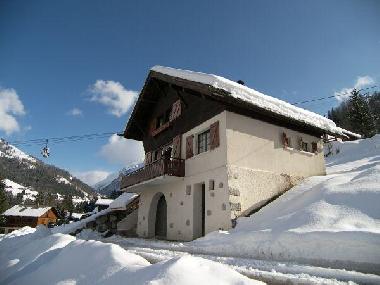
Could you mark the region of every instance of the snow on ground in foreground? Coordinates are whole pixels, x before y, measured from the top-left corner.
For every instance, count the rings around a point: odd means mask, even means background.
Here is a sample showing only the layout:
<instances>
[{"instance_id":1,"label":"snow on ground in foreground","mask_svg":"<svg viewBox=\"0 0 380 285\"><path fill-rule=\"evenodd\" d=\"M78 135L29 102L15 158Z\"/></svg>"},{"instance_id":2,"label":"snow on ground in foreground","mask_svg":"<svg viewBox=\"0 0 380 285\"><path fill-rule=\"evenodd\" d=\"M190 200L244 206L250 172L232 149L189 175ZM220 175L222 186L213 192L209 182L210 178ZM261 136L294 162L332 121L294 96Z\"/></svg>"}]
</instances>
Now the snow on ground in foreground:
<instances>
[{"instance_id":1,"label":"snow on ground in foreground","mask_svg":"<svg viewBox=\"0 0 380 285\"><path fill-rule=\"evenodd\" d=\"M334 142L334 148L340 148L340 153L327 158L328 176L312 177L287 192L278 199L250 217L239 219L236 228L226 232L215 232L192 242L191 246L204 253L210 253L229 256L240 256L267 259L296 261L327 266L341 266L379 273L380 267L380 134L370 139L344 143Z\"/></svg>"},{"instance_id":2,"label":"snow on ground in foreground","mask_svg":"<svg viewBox=\"0 0 380 285\"><path fill-rule=\"evenodd\" d=\"M77 240L74 236L63 234L52 234L49 229L39 225L37 230L26 228L16 231L11 234L0 237L0 284L122 284L126 283L131 284L242 284L264 284L261 282L252 280L221 264L201 258L188 255L172 259L152 265L142 257L127 251L118 245L94 241Z\"/></svg>"}]
</instances>

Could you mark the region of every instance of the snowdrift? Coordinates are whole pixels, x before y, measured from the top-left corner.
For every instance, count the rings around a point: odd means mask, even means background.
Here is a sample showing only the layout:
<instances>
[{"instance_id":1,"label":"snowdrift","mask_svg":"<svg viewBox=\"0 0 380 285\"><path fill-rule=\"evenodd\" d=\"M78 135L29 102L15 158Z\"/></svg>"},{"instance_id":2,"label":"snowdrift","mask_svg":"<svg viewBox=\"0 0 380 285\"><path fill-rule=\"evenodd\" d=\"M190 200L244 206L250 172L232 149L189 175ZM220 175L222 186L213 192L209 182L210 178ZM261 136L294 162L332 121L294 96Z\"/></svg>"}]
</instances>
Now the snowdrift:
<instances>
[{"instance_id":1,"label":"snowdrift","mask_svg":"<svg viewBox=\"0 0 380 285\"><path fill-rule=\"evenodd\" d=\"M191 246L199 252L216 254L228 256L241 256L254 258L304 262L315 265L340 267L376 273L380 271L380 134L370 139L342 143L337 141L333 143L333 155L327 158L327 176L315 177L310 178L300 185L290 190L278 199L250 217L246 218L240 218L236 228L228 232L214 232L205 237L192 242Z\"/></svg>"},{"instance_id":2,"label":"snowdrift","mask_svg":"<svg viewBox=\"0 0 380 285\"><path fill-rule=\"evenodd\" d=\"M251 280L226 266L218 263L189 255L152 265L145 259L135 254L129 252L117 245L95 241L78 240L72 236L60 233L52 234L49 229L40 226L36 229L24 228L7 235L0 237L0 284L7 284L106 284L207 284L263 284L262 282Z\"/></svg>"}]
</instances>

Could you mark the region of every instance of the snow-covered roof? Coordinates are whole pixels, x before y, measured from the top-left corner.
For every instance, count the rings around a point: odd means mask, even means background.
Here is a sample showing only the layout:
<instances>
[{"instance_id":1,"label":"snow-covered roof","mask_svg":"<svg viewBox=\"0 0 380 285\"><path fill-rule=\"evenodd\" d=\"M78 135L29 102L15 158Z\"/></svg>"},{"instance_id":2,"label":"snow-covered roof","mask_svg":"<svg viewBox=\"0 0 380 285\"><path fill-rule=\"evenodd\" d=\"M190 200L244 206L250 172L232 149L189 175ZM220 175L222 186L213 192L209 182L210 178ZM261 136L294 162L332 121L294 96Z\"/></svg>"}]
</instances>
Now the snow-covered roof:
<instances>
[{"instance_id":1,"label":"snow-covered roof","mask_svg":"<svg viewBox=\"0 0 380 285\"><path fill-rule=\"evenodd\" d=\"M51 209L53 207L46 207L38 208L28 207L21 205L16 205L11 208L5 211L2 215L7 216L16 216L35 217L39 217L47 212L47 211Z\"/></svg>"},{"instance_id":2,"label":"snow-covered roof","mask_svg":"<svg viewBox=\"0 0 380 285\"><path fill-rule=\"evenodd\" d=\"M100 198L96 201L95 205L99 205L108 206L115 200L111 199L106 199Z\"/></svg>"},{"instance_id":3,"label":"snow-covered roof","mask_svg":"<svg viewBox=\"0 0 380 285\"><path fill-rule=\"evenodd\" d=\"M111 203L109 207L112 209L125 209L128 204L135 198L139 195L138 194L132 193L124 193L121 195Z\"/></svg>"},{"instance_id":4,"label":"snow-covered roof","mask_svg":"<svg viewBox=\"0 0 380 285\"><path fill-rule=\"evenodd\" d=\"M203 73L160 66L155 66L150 70L170 76L211 86L217 89L223 90L227 92L226 96L231 96L236 99L278 115L280 115L307 125L312 126L330 133L344 136L345 134L341 128L337 127L335 123L331 120L313 112L301 108L276 98L266 95L246 86L240 84L217 75Z\"/></svg>"},{"instance_id":5,"label":"snow-covered roof","mask_svg":"<svg viewBox=\"0 0 380 285\"><path fill-rule=\"evenodd\" d=\"M71 217L75 219L79 219L85 214L81 213L71 213Z\"/></svg>"},{"instance_id":6,"label":"snow-covered roof","mask_svg":"<svg viewBox=\"0 0 380 285\"><path fill-rule=\"evenodd\" d=\"M336 128L341 130L339 131L341 131L345 136L350 137L356 138L359 139L363 137L359 134L357 134L348 130L338 127Z\"/></svg>"}]
</instances>

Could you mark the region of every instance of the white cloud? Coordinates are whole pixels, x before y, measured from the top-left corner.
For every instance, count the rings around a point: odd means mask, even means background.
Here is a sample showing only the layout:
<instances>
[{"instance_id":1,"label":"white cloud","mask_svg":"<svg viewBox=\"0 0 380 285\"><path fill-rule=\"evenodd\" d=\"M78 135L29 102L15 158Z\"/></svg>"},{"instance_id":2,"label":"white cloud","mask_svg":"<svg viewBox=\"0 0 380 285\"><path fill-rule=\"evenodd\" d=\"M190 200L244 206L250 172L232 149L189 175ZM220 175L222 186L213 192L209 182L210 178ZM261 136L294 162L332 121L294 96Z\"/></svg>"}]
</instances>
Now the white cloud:
<instances>
[{"instance_id":1,"label":"white cloud","mask_svg":"<svg viewBox=\"0 0 380 285\"><path fill-rule=\"evenodd\" d=\"M108 143L102 147L100 151L100 155L109 161L110 163L117 164L124 166L128 166L132 164L138 163L143 161L144 157L144 151L142 143L137 141L132 140L128 140L122 137L120 137L115 134L110 137Z\"/></svg>"},{"instance_id":2,"label":"white cloud","mask_svg":"<svg viewBox=\"0 0 380 285\"><path fill-rule=\"evenodd\" d=\"M80 109L75 107L73 108L67 112L68 115L75 116L81 116L83 115L83 111Z\"/></svg>"},{"instance_id":3,"label":"white cloud","mask_svg":"<svg viewBox=\"0 0 380 285\"><path fill-rule=\"evenodd\" d=\"M91 186L93 186L97 183L105 179L110 173L110 172L99 170L92 170L94 171L76 172L74 174L75 176L82 181Z\"/></svg>"},{"instance_id":4,"label":"white cloud","mask_svg":"<svg viewBox=\"0 0 380 285\"><path fill-rule=\"evenodd\" d=\"M24 106L14 89L4 89L0 87L0 130L2 130L8 135L14 132L20 131L20 127L16 117L20 116L25 114Z\"/></svg>"},{"instance_id":5,"label":"white cloud","mask_svg":"<svg viewBox=\"0 0 380 285\"><path fill-rule=\"evenodd\" d=\"M354 88L359 89L366 87L370 86L368 85L372 85L376 82L375 81L372 77L368 76L359 76L356 81Z\"/></svg>"},{"instance_id":6,"label":"white cloud","mask_svg":"<svg viewBox=\"0 0 380 285\"><path fill-rule=\"evenodd\" d=\"M334 93L335 97L338 101L342 101L348 98L353 89L362 89L374 84L375 82L375 80L371 77L367 75L365 76L358 76L355 83L353 87L349 87L343 88L339 91Z\"/></svg>"},{"instance_id":7,"label":"white cloud","mask_svg":"<svg viewBox=\"0 0 380 285\"><path fill-rule=\"evenodd\" d=\"M93 95L90 99L91 101L100 103L106 106L109 112L115 116L120 117L126 113L134 104L138 96L138 92L132 90L128 90L123 87L123 85L118 82L112 81L97 80L95 84L90 87L90 91Z\"/></svg>"}]
</instances>

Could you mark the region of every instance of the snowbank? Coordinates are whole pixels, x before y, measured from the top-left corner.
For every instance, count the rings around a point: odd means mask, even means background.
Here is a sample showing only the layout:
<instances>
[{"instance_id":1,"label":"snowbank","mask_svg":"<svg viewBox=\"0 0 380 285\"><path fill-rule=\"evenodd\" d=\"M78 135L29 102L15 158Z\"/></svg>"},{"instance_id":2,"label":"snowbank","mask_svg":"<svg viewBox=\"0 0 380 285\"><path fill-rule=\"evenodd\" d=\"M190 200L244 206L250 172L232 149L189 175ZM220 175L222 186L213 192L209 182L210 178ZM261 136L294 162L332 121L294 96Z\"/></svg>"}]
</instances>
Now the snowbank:
<instances>
[{"instance_id":1,"label":"snowbank","mask_svg":"<svg viewBox=\"0 0 380 285\"><path fill-rule=\"evenodd\" d=\"M329 175L309 178L305 182L289 191L278 199L250 217L239 219L236 228L226 232L215 232L208 235L191 243L191 247L196 248L198 252L209 253L230 256L240 256L257 258L305 262L318 265L342 266L376 273L380 273L380 162L380 134L371 139L342 143L336 142L335 147L339 146L340 150L338 154L329 157L327 162Z\"/></svg>"},{"instance_id":2,"label":"snowbank","mask_svg":"<svg viewBox=\"0 0 380 285\"><path fill-rule=\"evenodd\" d=\"M77 240L72 236L64 234L52 234L47 228L39 227L33 232L26 228L15 232L14 236L6 235L0 241L0 284L7 284L94 284L122 284L126 283L131 284L236 284L262 284L264 283L249 279L226 266L218 263L189 255L152 265L145 259L133 253L127 251L117 245L90 240L91 241Z\"/></svg>"}]
</instances>

